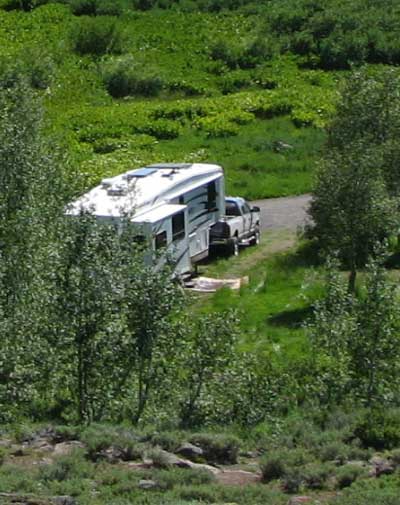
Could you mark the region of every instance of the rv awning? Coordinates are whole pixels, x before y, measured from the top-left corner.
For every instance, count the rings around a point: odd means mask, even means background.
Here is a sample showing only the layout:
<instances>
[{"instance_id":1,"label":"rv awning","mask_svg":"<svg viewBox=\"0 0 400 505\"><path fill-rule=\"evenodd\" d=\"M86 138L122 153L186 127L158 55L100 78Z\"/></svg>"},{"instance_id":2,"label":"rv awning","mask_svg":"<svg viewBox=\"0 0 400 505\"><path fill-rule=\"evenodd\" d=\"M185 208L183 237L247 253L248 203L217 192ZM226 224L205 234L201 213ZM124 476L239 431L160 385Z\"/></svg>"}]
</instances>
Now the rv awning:
<instances>
[{"instance_id":1,"label":"rv awning","mask_svg":"<svg viewBox=\"0 0 400 505\"><path fill-rule=\"evenodd\" d=\"M133 218L132 222L137 224L142 223L156 223L183 210L187 207L186 205L164 204L156 208L140 214L139 216Z\"/></svg>"}]
</instances>

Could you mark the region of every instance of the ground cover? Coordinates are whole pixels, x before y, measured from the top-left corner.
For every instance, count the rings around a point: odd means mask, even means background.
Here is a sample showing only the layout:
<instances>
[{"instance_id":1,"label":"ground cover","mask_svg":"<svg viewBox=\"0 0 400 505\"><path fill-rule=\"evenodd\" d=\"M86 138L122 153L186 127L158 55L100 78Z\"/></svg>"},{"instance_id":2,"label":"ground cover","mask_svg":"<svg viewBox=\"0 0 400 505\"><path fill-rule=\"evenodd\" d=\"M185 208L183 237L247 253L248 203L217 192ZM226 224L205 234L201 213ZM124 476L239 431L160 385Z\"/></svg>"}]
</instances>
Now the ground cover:
<instances>
[{"instance_id":1,"label":"ground cover","mask_svg":"<svg viewBox=\"0 0 400 505\"><path fill-rule=\"evenodd\" d=\"M16 424L5 427L0 438L1 446L0 475L0 501L6 503L52 505L56 504L111 505L134 503L143 504L202 504L275 505L294 503L350 505L363 503L366 498L380 505L398 505L399 473L400 463L399 450L389 444L378 451L356 436L368 412L355 412L338 411L323 418L321 412L313 411L293 413L279 424L266 423L244 433L232 428L219 433L211 431L158 430L150 426L143 429L121 425L97 424L88 427L51 424Z\"/></svg>"},{"instance_id":2,"label":"ground cover","mask_svg":"<svg viewBox=\"0 0 400 505\"><path fill-rule=\"evenodd\" d=\"M249 276L249 283L238 292L223 288L200 303L206 311L216 310L221 311L232 307L239 311L241 322L241 346L243 350L255 349L259 352L274 356L278 361L291 362L307 355L307 341L303 325L311 314L312 303L321 295L322 276L317 260L307 245L299 246L295 232L287 230L264 232L260 246L243 250L238 258L220 258L206 266L204 271L205 275L222 278Z\"/></svg>"},{"instance_id":3,"label":"ground cover","mask_svg":"<svg viewBox=\"0 0 400 505\"><path fill-rule=\"evenodd\" d=\"M256 38L259 25L258 16L235 13L214 14L195 12L160 11L138 12L125 11L119 17L103 16L92 18L73 15L65 5L48 4L29 12L0 10L0 39L4 42L0 50L0 72L3 82L12 81L21 70L45 100L50 131L67 149L86 177L85 187L93 186L102 177L116 174L132 167L162 161L201 161L222 163L227 170L227 191L252 198L302 193L310 189L313 166L324 138L323 128L333 111L340 74L300 68L298 60L290 56L259 57L246 63L229 61L231 33L235 33L235 43L242 58L254 58L247 51ZM98 54L100 41L108 37L112 46L104 47L104 54Z\"/></svg>"}]
</instances>

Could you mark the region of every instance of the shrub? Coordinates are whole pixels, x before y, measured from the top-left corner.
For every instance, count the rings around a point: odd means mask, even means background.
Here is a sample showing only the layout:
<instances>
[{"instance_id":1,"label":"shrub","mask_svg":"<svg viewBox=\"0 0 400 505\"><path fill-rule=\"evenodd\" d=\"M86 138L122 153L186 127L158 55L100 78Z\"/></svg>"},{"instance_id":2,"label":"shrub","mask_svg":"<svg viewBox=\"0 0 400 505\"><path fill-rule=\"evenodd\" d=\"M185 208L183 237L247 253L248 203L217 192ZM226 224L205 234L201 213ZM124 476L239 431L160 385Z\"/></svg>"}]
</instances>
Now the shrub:
<instances>
[{"instance_id":1,"label":"shrub","mask_svg":"<svg viewBox=\"0 0 400 505\"><path fill-rule=\"evenodd\" d=\"M397 466L400 466L400 449L393 449L388 455L389 459Z\"/></svg>"},{"instance_id":2,"label":"shrub","mask_svg":"<svg viewBox=\"0 0 400 505\"><path fill-rule=\"evenodd\" d=\"M337 460L343 463L347 459L349 452L349 448L343 442L339 441L334 441L322 447L319 452L319 456L322 461L332 461Z\"/></svg>"},{"instance_id":3,"label":"shrub","mask_svg":"<svg viewBox=\"0 0 400 505\"><path fill-rule=\"evenodd\" d=\"M304 469L304 483L307 488L312 489L322 489L326 486L326 482L330 475L334 473L334 469L331 465L316 463L309 465Z\"/></svg>"},{"instance_id":4,"label":"shrub","mask_svg":"<svg viewBox=\"0 0 400 505\"><path fill-rule=\"evenodd\" d=\"M97 4L97 0L72 0L70 4L73 14L78 15L76 16L85 15L95 15L96 13Z\"/></svg>"},{"instance_id":5,"label":"shrub","mask_svg":"<svg viewBox=\"0 0 400 505\"><path fill-rule=\"evenodd\" d=\"M129 55L110 62L103 68L103 81L109 94L115 98L119 98L127 96L134 96L136 95L149 97L156 96L160 93L164 86L162 79L154 73L149 72L145 73L137 69L133 58Z\"/></svg>"},{"instance_id":6,"label":"shrub","mask_svg":"<svg viewBox=\"0 0 400 505\"><path fill-rule=\"evenodd\" d=\"M288 469L288 470L284 471L282 478L282 486L285 492L290 493L297 493L299 490L303 482L303 474L299 468Z\"/></svg>"},{"instance_id":7,"label":"shrub","mask_svg":"<svg viewBox=\"0 0 400 505\"><path fill-rule=\"evenodd\" d=\"M149 442L153 445L159 446L163 449L170 452L175 452L179 448L183 441L183 438L181 434L176 432L165 432L163 433L159 433L155 434L150 437Z\"/></svg>"},{"instance_id":8,"label":"shrub","mask_svg":"<svg viewBox=\"0 0 400 505\"><path fill-rule=\"evenodd\" d=\"M107 53L120 53L122 49L122 33L114 18L108 16L104 16L99 18L82 17L72 33L72 41L73 49L79 54L84 55L89 54L95 56L100 56Z\"/></svg>"},{"instance_id":9,"label":"shrub","mask_svg":"<svg viewBox=\"0 0 400 505\"><path fill-rule=\"evenodd\" d=\"M355 434L361 441L364 447L372 447L378 450L391 449L400 445L400 419L398 410L379 410L381 411L366 412L357 425L355 429Z\"/></svg>"},{"instance_id":10,"label":"shrub","mask_svg":"<svg viewBox=\"0 0 400 505\"><path fill-rule=\"evenodd\" d=\"M153 447L145 451L145 458L150 459L155 467L160 468L167 468L171 467L171 461L169 455L164 450L159 447Z\"/></svg>"},{"instance_id":11,"label":"shrub","mask_svg":"<svg viewBox=\"0 0 400 505\"><path fill-rule=\"evenodd\" d=\"M57 481L61 482L67 480L77 478L86 478L92 475L92 465L84 459L84 454L82 450L76 449L69 455L59 457L50 465L41 466L40 470L39 477L42 482Z\"/></svg>"},{"instance_id":12,"label":"shrub","mask_svg":"<svg viewBox=\"0 0 400 505\"><path fill-rule=\"evenodd\" d=\"M122 6L121 1L115 0L72 0L70 6L71 4L71 9L74 15L78 16L87 15L91 16L100 15L119 16L122 12Z\"/></svg>"},{"instance_id":13,"label":"shrub","mask_svg":"<svg viewBox=\"0 0 400 505\"><path fill-rule=\"evenodd\" d=\"M347 464L339 468L336 474L337 486L341 489L349 486L356 480L361 477L366 476L367 472L365 468L355 465L351 464Z\"/></svg>"},{"instance_id":14,"label":"shrub","mask_svg":"<svg viewBox=\"0 0 400 505\"><path fill-rule=\"evenodd\" d=\"M200 446L203 450L205 459L210 462L220 464L235 464L239 453L240 441L236 437L232 436L217 434L214 435L210 434L198 434L191 437L189 441L194 444Z\"/></svg>"},{"instance_id":15,"label":"shrub","mask_svg":"<svg viewBox=\"0 0 400 505\"><path fill-rule=\"evenodd\" d=\"M0 447L0 466L2 466L5 460L8 453L8 452L5 447Z\"/></svg>"},{"instance_id":16,"label":"shrub","mask_svg":"<svg viewBox=\"0 0 400 505\"><path fill-rule=\"evenodd\" d=\"M134 126L135 133L140 133L149 135L156 138L160 140L173 139L179 136L181 131L180 126L176 122L165 120L160 119L146 124Z\"/></svg>"},{"instance_id":17,"label":"shrub","mask_svg":"<svg viewBox=\"0 0 400 505\"><path fill-rule=\"evenodd\" d=\"M271 452L264 457L261 461L261 469L262 477L263 481L268 482L272 480L279 479L289 474L286 462L287 456L287 452L284 452L276 450Z\"/></svg>"},{"instance_id":18,"label":"shrub","mask_svg":"<svg viewBox=\"0 0 400 505\"><path fill-rule=\"evenodd\" d=\"M67 441L72 440L76 440L80 438L81 428L76 426L68 426L60 425L53 428L52 430L54 433L53 440L57 442Z\"/></svg>"},{"instance_id":19,"label":"shrub","mask_svg":"<svg viewBox=\"0 0 400 505\"><path fill-rule=\"evenodd\" d=\"M108 448L112 445L115 438L115 433L108 428L101 426L93 425L82 432L81 436L81 440L86 446L87 452L90 459L95 460L98 458L98 453L103 450Z\"/></svg>"}]
</instances>

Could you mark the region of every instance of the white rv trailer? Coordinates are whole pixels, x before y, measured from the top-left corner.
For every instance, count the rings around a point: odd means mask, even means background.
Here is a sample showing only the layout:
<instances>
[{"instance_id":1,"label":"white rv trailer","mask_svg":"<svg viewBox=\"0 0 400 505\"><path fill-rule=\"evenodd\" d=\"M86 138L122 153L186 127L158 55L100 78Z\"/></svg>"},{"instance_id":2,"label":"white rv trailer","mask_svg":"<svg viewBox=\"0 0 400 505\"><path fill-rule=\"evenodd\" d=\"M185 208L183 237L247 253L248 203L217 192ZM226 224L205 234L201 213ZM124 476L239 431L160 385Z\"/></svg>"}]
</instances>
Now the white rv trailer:
<instances>
[{"instance_id":1,"label":"white rv trailer","mask_svg":"<svg viewBox=\"0 0 400 505\"><path fill-rule=\"evenodd\" d=\"M174 262L176 275L181 275L194 269L192 265L209 254L209 229L225 214L225 195L223 169L218 165L198 163L166 163L148 166L130 171L109 179L105 179L96 187L71 204L68 210L68 215L78 215L83 211L90 211L99 219L117 221L128 216L132 223L138 227L138 234L144 235L148 240L153 250L165 249Z\"/></svg>"}]
</instances>

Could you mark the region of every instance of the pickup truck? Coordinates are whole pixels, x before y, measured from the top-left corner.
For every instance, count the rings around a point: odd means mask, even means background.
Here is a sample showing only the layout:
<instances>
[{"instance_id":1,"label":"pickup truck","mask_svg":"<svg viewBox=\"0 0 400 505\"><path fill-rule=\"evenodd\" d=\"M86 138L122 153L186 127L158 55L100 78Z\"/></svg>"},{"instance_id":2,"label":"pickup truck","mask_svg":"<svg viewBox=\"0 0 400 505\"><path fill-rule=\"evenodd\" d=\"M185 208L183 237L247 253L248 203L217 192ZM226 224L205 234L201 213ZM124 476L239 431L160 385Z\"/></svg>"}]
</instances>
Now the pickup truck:
<instances>
[{"instance_id":1,"label":"pickup truck","mask_svg":"<svg viewBox=\"0 0 400 505\"><path fill-rule=\"evenodd\" d=\"M214 225L210 228L210 244L211 248L223 248L229 255L239 255L239 246L260 244L260 208L255 206L251 207L243 198L237 197L227 197L225 200L226 211L224 216Z\"/></svg>"}]
</instances>

